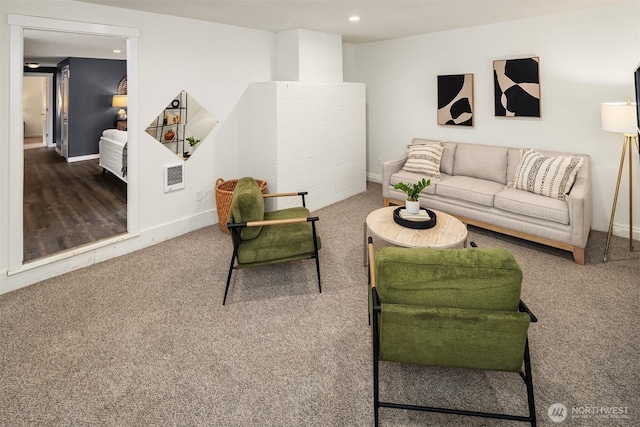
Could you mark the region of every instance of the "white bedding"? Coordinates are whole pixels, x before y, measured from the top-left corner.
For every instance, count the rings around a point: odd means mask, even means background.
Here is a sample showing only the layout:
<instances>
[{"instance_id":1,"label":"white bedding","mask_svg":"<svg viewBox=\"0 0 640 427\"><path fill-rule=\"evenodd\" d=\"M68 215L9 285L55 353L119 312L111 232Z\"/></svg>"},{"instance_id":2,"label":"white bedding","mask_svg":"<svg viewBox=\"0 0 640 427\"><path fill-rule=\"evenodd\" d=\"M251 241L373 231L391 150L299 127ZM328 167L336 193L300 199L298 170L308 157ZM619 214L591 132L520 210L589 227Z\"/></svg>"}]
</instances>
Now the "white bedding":
<instances>
[{"instance_id":1,"label":"white bedding","mask_svg":"<svg viewBox=\"0 0 640 427\"><path fill-rule=\"evenodd\" d=\"M127 179L126 173L123 173L123 160L123 152L125 148L126 140L126 132L120 131L115 132L121 132L125 135L124 139L120 134L114 134L112 128L104 131L99 141L99 166L109 171L126 183ZM113 136L117 139L112 139Z\"/></svg>"}]
</instances>

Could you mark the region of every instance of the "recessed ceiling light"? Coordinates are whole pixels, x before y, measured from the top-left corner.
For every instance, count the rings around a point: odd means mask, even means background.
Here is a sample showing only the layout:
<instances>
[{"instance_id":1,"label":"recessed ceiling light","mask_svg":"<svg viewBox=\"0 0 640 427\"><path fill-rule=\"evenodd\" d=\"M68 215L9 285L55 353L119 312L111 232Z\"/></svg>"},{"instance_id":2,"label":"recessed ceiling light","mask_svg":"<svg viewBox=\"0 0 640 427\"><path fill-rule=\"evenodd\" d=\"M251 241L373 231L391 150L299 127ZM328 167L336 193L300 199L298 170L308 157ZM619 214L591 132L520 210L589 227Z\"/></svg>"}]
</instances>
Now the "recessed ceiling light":
<instances>
[{"instance_id":1,"label":"recessed ceiling light","mask_svg":"<svg viewBox=\"0 0 640 427\"><path fill-rule=\"evenodd\" d=\"M122 51L118 49L115 49L111 51L114 53L121 53Z\"/></svg>"},{"instance_id":2,"label":"recessed ceiling light","mask_svg":"<svg viewBox=\"0 0 640 427\"><path fill-rule=\"evenodd\" d=\"M27 63L25 64L28 68L35 69L40 67L40 63Z\"/></svg>"},{"instance_id":3,"label":"recessed ceiling light","mask_svg":"<svg viewBox=\"0 0 640 427\"><path fill-rule=\"evenodd\" d=\"M349 21L353 22L357 22L361 19L359 18L361 17L353 15L355 16L353 16L349 17Z\"/></svg>"}]
</instances>

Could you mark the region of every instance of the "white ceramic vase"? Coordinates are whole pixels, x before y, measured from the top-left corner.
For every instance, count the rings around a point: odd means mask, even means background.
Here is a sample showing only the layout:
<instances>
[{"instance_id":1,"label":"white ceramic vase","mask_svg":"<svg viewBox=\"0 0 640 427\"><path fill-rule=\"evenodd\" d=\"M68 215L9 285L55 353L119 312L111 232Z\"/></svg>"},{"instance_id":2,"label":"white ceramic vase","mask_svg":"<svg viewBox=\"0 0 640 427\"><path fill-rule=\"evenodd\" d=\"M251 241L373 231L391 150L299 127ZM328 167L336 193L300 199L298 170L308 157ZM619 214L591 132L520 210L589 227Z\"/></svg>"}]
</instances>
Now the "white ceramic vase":
<instances>
[{"instance_id":1,"label":"white ceramic vase","mask_svg":"<svg viewBox=\"0 0 640 427\"><path fill-rule=\"evenodd\" d=\"M408 213L413 214L418 214L420 209L420 202L418 201L412 201L408 200L407 199L405 208Z\"/></svg>"}]
</instances>

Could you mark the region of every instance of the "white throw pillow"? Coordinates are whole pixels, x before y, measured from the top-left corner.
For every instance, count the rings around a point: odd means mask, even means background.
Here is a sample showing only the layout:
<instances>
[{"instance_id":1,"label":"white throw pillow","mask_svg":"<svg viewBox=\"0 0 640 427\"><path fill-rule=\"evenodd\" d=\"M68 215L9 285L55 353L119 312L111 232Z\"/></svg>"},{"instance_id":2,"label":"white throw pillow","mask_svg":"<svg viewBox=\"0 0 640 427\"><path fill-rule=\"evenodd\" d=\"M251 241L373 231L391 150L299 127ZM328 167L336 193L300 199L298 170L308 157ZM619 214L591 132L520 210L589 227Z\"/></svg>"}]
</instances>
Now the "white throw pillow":
<instances>
[{"instance_id":1,"label":"white throw pillow","mask_svg":"<svg viewBox=\"0 0 640 427\"><path fill-rule=\"evenodd\" d=\"M520 161L515 173L513 181L509 183L508 187L514 188L562 200L566 200L566 196L570 191L575 181L578 172L584 161L583 157L573 156L560 156L556 157L546 156L532 149L523 149Z\"/></svg>"},{"instance_id":2,"label":"white throw pillow","mask_svg":"<svg viewBox=\"0 0 640 427\"><path fill-rule=\"evenodd\" d=\"M425 176L437 178L440 178L440 164L443 150L443 146L442 142L437 144L413 144L408 147L408 157L402 169L408 172L418 173Z\"/></svg>"}]
</instances>

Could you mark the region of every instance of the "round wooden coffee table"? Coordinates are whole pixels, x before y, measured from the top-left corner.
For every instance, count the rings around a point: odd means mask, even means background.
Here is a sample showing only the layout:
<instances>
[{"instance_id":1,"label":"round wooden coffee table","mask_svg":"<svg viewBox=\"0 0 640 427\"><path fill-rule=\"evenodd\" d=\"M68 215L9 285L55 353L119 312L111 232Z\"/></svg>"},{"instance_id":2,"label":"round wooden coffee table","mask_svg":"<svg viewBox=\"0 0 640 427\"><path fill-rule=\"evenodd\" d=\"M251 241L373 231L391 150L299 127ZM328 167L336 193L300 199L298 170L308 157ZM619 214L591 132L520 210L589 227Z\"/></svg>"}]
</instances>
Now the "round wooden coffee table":
<instances>
[{"instance_id":1,"label":"round wooden coffee table","mask_svg":"<svg viewBox=\"0 0 640 427\"><path fill-rule=\"evenodd\" d=\"M372 212L367 216L365 224L365 266L367 254L367 240L369 232L373 235L385 241L398 246L413 248L422 247L445 248L466 247L467 231L466 225L456 218L446 213L432 209L437 218L436 225L429 229L414 229L401 226L393 221L393 212L398 206L391 206L378 209Z\"/></svg>"}]
</instances>

